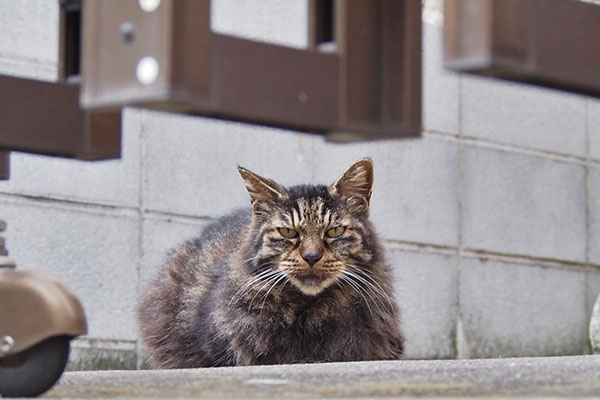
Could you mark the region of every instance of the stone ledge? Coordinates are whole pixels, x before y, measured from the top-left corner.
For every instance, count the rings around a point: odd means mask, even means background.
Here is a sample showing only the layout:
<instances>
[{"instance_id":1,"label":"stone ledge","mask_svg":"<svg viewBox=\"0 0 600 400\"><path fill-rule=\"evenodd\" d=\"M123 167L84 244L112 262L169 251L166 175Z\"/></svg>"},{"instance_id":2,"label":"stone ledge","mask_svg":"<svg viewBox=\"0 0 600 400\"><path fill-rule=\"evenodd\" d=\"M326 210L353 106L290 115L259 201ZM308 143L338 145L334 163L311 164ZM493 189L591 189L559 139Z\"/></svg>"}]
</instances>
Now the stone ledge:
<instances>
[{"instance_id":1,"label":"stone ledge","mask_svg":"<svg viewBox=\"0 0 600 400\"><path fill-rule=\"evenodd\" d=\"M600 356L576 356L569 357L428 361L399 361L266 366L258 367L213 368L190 370L173 370L74 372L66 373L56 387L46 394L47 398L231 398L337 398L414 397L429 396L444 397L487 396L514 397L575 397L600 396Z\"/></svg>"}]
</instances>

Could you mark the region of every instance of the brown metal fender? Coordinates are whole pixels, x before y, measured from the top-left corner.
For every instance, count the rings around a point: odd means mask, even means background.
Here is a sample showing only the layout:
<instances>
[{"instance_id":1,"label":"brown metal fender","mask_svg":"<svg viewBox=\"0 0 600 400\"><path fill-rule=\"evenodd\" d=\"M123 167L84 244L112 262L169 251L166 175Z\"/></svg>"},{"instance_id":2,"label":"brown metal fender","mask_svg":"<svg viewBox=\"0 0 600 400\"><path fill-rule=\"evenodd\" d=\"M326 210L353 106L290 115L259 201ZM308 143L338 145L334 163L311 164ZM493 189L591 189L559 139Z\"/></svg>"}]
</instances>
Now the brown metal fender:
<instances>
[{"instance_id":1,"label":"brown metal fender","mask_svg":"<svg viewBox=\"0 0 600 400\"><path fill-rule=\"evenodd\" d=\"M77 336L87 333L87 325L85 315L80 302L70 290L61 282L51 275L43 271L35 270L16 270L8 268L0 268L0 357L20 352L50 337L62 335Z\"/></svg>"}]
</instances>

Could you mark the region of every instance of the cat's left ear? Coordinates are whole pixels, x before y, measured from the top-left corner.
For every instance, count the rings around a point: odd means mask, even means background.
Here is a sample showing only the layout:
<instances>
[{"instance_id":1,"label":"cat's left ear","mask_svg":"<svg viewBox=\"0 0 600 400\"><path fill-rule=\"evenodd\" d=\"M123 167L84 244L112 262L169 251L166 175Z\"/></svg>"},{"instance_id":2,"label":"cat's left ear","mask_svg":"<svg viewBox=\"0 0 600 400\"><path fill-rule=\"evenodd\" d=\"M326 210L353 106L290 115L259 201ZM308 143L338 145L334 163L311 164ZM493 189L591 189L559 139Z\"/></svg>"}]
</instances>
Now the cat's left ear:
<instances>
[{"instance_id":1,"label":"cat's left ear","mask_svg":"<svg viewBox=\"0 0 600 400\"><path fill-rule=\"evenodd\" d=\"M364 203L367 210L369 205L374 178L373 167L373 162L369 159L365 158L358 161L351 165L334 184L330 186L329 191L331 195L349 199L354 199Z\"/></svg>"},{"instance_id":2,"label":"cat's left ear","mask_svg":"<svg viewBox=\"0 0 600 400\"><path fill-rule=\"evenodd\" d=\"M252 205L254 210L257 211L262 204L277 202L285 199L289 196L287 190L282 186L272 180L260 176L242 167L238 167L239 172L244 181L247 190L250 196Z\"/></svg>"}]
</instances>

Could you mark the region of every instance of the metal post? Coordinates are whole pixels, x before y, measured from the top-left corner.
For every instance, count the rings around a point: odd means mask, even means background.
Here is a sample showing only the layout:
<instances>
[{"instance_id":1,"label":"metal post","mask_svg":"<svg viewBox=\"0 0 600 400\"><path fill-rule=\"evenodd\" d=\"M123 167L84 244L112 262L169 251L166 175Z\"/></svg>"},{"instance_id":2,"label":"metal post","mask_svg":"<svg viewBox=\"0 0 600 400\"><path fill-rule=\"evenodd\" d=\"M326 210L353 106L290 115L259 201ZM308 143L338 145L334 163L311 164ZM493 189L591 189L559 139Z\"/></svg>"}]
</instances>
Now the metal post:
<instances>
[{"instance_id":1,"label":"metal post","mask_svg":"<svg viewBox=\"0 0 600 400\"><path fill-rule=\"evenodd\" d=\"M0 235L0 268L15 268L15 262L8 258L8 252L6 248L5 239ZM7 226L5 221L0 220L0 233L5 231Z\"/></svg>"}]
</instances>

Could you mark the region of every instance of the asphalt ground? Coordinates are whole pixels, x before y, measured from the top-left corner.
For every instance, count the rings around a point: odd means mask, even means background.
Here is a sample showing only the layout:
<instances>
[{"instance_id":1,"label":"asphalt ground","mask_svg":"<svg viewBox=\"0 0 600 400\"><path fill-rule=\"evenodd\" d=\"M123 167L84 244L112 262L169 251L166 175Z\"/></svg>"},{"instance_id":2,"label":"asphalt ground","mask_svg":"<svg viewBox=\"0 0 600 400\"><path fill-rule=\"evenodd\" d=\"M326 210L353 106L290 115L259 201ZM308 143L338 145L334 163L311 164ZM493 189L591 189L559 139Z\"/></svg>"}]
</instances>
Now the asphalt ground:
<instances>
[{"instance_id":1,"label":"asphalt ground","mask_svg":"<svg viewBox=\"0 0 600 400\"><path fill-rule=\"evenodd\" d=\"M139 398L144 399L161 398L165 399L218 398L340 398L443 397L462 398L466 397L529 398L600 397L600 355L588 356L469 360L439 360L338 363L195 369L185 370L99 371L65 373L57 385L43 396L47 398L97 399Z\"/></svg>"}]
</instances>

